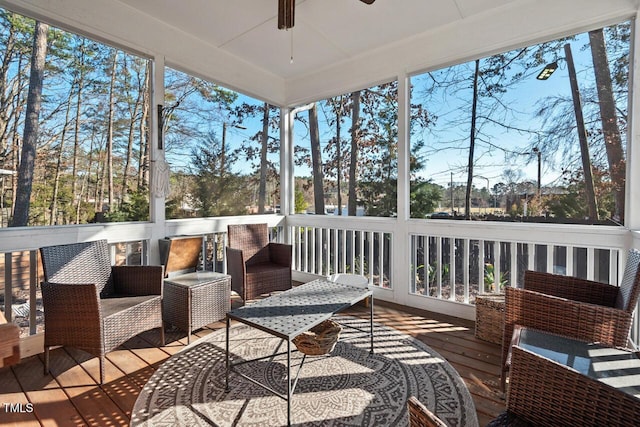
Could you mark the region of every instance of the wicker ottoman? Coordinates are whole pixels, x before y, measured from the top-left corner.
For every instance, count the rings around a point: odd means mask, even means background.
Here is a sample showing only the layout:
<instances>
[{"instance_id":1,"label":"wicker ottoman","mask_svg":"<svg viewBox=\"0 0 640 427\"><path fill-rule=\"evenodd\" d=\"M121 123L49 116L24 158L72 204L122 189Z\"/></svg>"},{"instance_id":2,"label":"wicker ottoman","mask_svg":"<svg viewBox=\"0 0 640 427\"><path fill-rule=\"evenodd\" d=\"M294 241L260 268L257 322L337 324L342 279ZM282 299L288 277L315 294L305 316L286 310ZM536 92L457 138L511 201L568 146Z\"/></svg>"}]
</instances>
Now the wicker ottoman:
<instances>
[{"instance_id":1,"label":"wicker ottoman","mask_svg":"<svg viewBox=\"0 0 640 427\"><path fill-rule=\"evenodd\" d=\"M230 276L220 273L208 271L198 271L165 279L163 291L163 320L187 332L187 340L189 344L191 332L204 326L225 318L226 314L231 308L230 294L231 284Z\"/></svg>"},{"instance_id":2,"label":"wicker ottoman","mask_svg":"<svg viewBox=\"0 0 640 427\"><path fill-rule=\"evenodd\" d=\"M480 339L497 344L502 344L504 324L505 297L502 293L501 295L478 295L476 298L476 321L475 336Z\"/></svg>"}]
</instances>

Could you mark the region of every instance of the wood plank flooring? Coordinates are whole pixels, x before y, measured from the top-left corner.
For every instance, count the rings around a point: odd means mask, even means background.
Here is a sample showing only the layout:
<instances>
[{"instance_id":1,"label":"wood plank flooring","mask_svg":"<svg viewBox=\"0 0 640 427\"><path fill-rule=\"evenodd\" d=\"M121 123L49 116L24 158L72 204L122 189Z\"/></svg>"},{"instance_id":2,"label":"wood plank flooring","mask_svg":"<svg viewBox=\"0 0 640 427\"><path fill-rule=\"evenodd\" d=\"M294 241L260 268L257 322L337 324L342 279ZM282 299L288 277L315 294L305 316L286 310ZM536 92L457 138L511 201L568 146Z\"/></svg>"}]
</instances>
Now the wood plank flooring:
<instances>
[{"instance_id":1,"label":"wood plank flooring","mask_svg":"<svg viewBox=\"0 0 640 427\"><path fill-rule=\"evenodd\" d=\"M148 331L130 340L117 350L107 354L105 386L98 386L99 370L97 358L71 348L58 348L51 352L51 375L43 376L42 354L22 360L17 366L0 368L0 426L113 426L128 425L134 403L142 387L158 367L169 357L186 345L185 332L170 330L166 333L167 345L160 347L158 331ZM473 322L376 301L375 321L391 326L424 342L448 360L464 380L474 399L480 425L483 426L505 409L499 392L500 350L498 345L475 339ZM201 337L224 327L224 322L218 322L196 332L197 337ZM354 306L349 313L360 316L368 316L368 309Z\"/></svg>"}]
</instances>

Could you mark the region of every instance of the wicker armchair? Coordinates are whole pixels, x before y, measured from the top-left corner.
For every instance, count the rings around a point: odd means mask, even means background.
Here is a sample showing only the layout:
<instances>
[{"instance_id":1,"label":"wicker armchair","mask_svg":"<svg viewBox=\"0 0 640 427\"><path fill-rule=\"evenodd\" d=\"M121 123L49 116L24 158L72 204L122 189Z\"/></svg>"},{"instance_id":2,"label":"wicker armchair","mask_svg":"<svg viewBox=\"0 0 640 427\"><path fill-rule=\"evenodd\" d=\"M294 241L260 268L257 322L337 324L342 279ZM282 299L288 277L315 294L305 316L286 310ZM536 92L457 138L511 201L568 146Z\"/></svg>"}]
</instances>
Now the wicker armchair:
<instances>
[{"instance_id":1,"label":"wicker armchair","mask_svg":"<svg viewBox=\"0 0 640 427\"><path fill-rule=\"evenodd\" d=\"M507 371L509 370L508 355L515 325L528 327L589 342L597 342L618 347L627 347L633 312L636 306L640 292L640 251L633 249L629 251L625 269L620 286L616 286L572 277L532 271L525 271L523 290L509 287L505 288L505 323L502 342L502 378L501 385L504 392Z\"/></svg>"},{"instance_id":2,"label":"wicker armchair","mask_svg":"<svg viewBox=\"0 0 640 427\"><path fill-rule=\"evenodd\" d=\"M245 301L251 300L263 294L291 288L291 275L292 245L269 242L267 224L249 224L247 225L228 225L228 245L226 249L227 261L227 272L231 276L232 288Z\"/></svg>"},{"instance_id":3,"label":"wicker armchair","mask_svg":"<svg viewBox=\"0 0 640 427\"><path fill-rule=\"evenodd\" d=\"M163 270L161 266L111 266L109 249L106 240L45 247L40 249L45 279L42 285L42 293L45 316L45 374L49 373L49 351L52 346L73 346L100 358L100 383L104 384L104 370L105 354L139 333L154 328L160 328L162 346L164 343L164 333L161 312Z\"/></svg>"},{"instance_id":4,"label":"wicker armchair","mask_svg":"<svg viewBox=\"0 0 640 427\"><path fill-rule=\"evenodd\" d=\"M411 396L407 402L409 417L409 427L446 427L446 424L434 414L425 407L415 396Z\"/></svg>"}]
</instances>

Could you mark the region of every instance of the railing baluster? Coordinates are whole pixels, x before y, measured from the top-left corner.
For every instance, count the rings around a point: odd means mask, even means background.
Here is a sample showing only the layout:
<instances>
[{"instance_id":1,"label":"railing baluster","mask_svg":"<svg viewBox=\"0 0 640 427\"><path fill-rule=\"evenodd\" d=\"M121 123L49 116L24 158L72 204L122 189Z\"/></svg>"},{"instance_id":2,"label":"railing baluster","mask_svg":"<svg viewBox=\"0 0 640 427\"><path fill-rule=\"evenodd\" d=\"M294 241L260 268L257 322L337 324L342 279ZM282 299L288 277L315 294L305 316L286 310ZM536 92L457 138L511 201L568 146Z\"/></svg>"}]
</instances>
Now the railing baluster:
<instances>
[{"instance_id":1,"label":"railing baluster","mask_svg":"<svg viewBox=\"0 0 640 427\"><path fill-rule=\"evenodd\" d=\"M587 250L587 279L590 280L594 280L595 276L595 249L592 247L588 247Z\"/></svg>"},{"instance_id":2,"label":"railing baluster","mask_svg":"<svg viewBox=\"0 0 640 427\"><path fill-rule=\"evenodd\" d=\"M554 254L555 246L553 245L547 245L546 260L546 264L547 272L550 273L554 273L555 268L554 267Z\"/></svg>"},{"instance_id":3,"label":"railing baluster","mask_svg":"<svg viewBox=\"0 0 640 427\"><path fill-rule=\"evenodd\" d=\"M430 267L430 236L427 235L423 237L424 241L423 243L424 247L424 258L423 262L424 268L424 294L429 296L430 279L429 275Z\"/></svg>"},{"instance_id":4,"label":"railing baluster","mask_svg":"<svg viewBox=\"0 0 640 427\"><path fill-rule=\"evenodd\" d=\"M310 250L311 250L310 246L311 242L310 235L310 227L304 227L304 234L303 232L304 240L304 251L303 255L304 267L304 271L311 273L310 260Z\"/></svg>"},{"instance_id":5,"label":"railing baluster","mask_svg":"<svg viewBox=\"0 0 640 427\"><path fill-rule=\"evenodd\" d=\"M566 249L566 275L571 276L575 275L574 274L574 247L572 246L567 246Z\"/></svg>"},{"instance_id":6,"label":"railing baluster","mask_svg":"<svg viewBox=\"0 0 640 427\"><path fill-rule=\"evenodd\" d=\"M450 291L449 296L449 300L455 300L456 284L456 279L455 281L456 273L456 264L455 260L456 246L456 238L450 238L449 255L449 263L450 267L449 272L449 287Z\"/></svg>"},{"instance_id":7,"label":"railing baluster","mask_svg":"<svg viewBox=\"0 0 640 427\"><path fill-rule=\"evenodd\" d=\"M379 286L384 288L384 260L385 244L384 233L380 231L379 236L379 251L378 255L379 261L378 259L379 273Z\"/></svg>"},{"instance_id":8,"label":"railing baluster","mask_svg":"<svg viewBox=\"0 0 640 427\"><path fill-rule=\"evenodd\" d=\"M410 292L416 293L418 284L418 245L419 237L415 235L410 235L410 239L409 242L411 250L410 257L411 258L410 265Z\"/></svg>"},{"instance_id":9,"label":"railing baluster","mask_svg":"<svg viewBox=\"0 0 640 427\"><path fill-rule=\"evenodd\" d=\"M330 243L330 229L324 227L323 232L323 256L325 261L324 264L324 273L327 275L331 274L330 268L330 255L329 253L331 248Z\"/></svg>"},{"instance_id":10,"label":"railing baluster","mask_svg":"<svg viewBox=\"0 0 640 427\"><path fill-rule=\"evenodd\" d=\"M359 267L360 273L361 275L365 275L365 256L364 235L365 235L364 231L360 231L358 232L360 244L359 249L359 260L360 258Z\"/></svg>"},{"instance_id":11,"label":"railing baluster","mask_svg":"<svg viewBox=\"0 0 640 427\"><path fill-rule=\"evenodd\" d=\"M494 276L493 291L496 293L499 289L502 273L501 269L502 249L502 245L500 241L494 241Z\"/></svg>"},{"instance_id":12,"label":"railing baluster","mask_svg":"<svg viewBox=\"0 0 640 427\"><path fill-rule=\"evenodd\" d=\"M337 229L333 228L331 230L331 245L333 257L331 259L330 271L335 274L339 272L338 269L338 260L339 256L338 249L338 234Z\"/></svg>"},{"instance_id":13,"label":"railing baluster","mask_svg":"<svg viewBox=\"0 0 640 427\"><path fill-rule=\"evenodd\" d=\"M320 227L316 227L314 231L315 237L315 256L314 261L316 265L316 274L323 275L324 273L323 268L323 229Z\"/></svg>"},{"instance_id":14,"label":"railing baluster","mask_svg":"<svg viewBox=\"0 0 640 427\"><path fill-rule=\"evenodd\" d=\"M297 260L297 269L301 271L305 271L304 260L304 244L305 246L304 237L304 227L302 226L297 228L296 233Z\"/></svg>"},{"instance_id":15,"label":"railing baluster","mask_svg":"<svg viewBox=\"0 0 640 427\"><path fill-rule=\"evenodd\" d=\"M486 241L478 239L478 284L479 288L478 292L481 294L485 293L486 291L484 283L485 265L485 247Z\"/></svg>"},{"instance_id":16,"label":"railing baluster","mask_svg":"<svg viewBox=\"0 0 640 427\"><path fill-rule=\"evenodd\" d=\"M618 265L617 261L618 257L617 254L618 254L617 250L611 249L608 251L609 255L609 283L614 284L618 284L618 272L617 265Z\"/></svg>"},{"instance_id":17,"label":"railing baluster","mask_svg":"<svg viewBox=\"0 0 640 427\"><path fill-rule=\"evenodd\" d=\"M509 286L515 287L517 283L518 273L518 243L514 242L510 242L511 255L510 264L510 275Z\"/></svg>"},{"instance_id":18,"label":"railing baluster","mask_svg":"<svg viewBox=\"0 0 640 427\"><path fill-rule=\"evenodd\" d=\"M436 293L438 298L442 298L442 283L443 263L443 259L442 242L444 238L440 237L437 240L437 270L436 287L437 285Z\"/></svg>"},{"instance_id":19,"label":"railing baluster","mask_svg":"<svg viewBox=\"0 0 640 427\"><path fill-rule=\"evenodd\" d=\"M535 257L536 245L532 243L528 243L530 244L527 244L528 251L527 252L528 255L527 260L527 265L526 269L533 270L537 270L535 263Z\"/></svg>"},{"instance_id":20,"label":"railing baluster","mask_svg":"<svg viewBox=\"0 0 640 427\"><path fill-rule=\"evenodd\" d=\"M462 241L464 246L463 249L463 299L465 303L469 303L470 289L470 246L471 242L470 239L465 239Z\"/></svg>"},{"instance_id":21,"label":"railing baluster","mask_svg":"<svg viewBox=\"0 0 640 427\"><path fill-rule=\"evenodd\" d=\"M347 273L347 246L348 234L347 230L343 229L342 228L341 233L342 237L341 242L342 249L341 254L341 272L343 273Z\"/></svg>"},{"instance_id":22,"label":"railing baluster","mask_svg":"<svg viewBox=\"0 0 640 427\"><path fill-rule=\"evenodd\" d=\"M309 258L309 262L311 266L310 272L314 274L318 274L317 267L316 258L315 260L316 252L316 227L310 227Z\"/></svg>"}]
</instances>

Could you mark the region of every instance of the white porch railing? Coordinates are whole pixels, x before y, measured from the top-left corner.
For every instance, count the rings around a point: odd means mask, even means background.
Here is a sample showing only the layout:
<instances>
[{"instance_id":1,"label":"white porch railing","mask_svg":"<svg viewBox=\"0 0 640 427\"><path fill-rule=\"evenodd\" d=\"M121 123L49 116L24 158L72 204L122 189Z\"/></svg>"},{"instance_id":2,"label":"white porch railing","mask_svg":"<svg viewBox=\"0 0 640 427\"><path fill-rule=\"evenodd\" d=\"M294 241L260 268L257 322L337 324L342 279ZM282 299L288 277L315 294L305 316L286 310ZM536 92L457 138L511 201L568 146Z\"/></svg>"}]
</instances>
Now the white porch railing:
<instances>
[{"instance_id":1,"label":"white porch railing","mask_svg":"<svg viewBox=\"0 0 640 427\"><path fill-rule=\"evenodd\" d=\"M446 220L417 220L401 221L394 219L330 216L296 215L287 217L286 226L290 228L294 250L294 268L302 278L311 275L325 275L338 272L353 272L367 276L374 289L376 297L409 306L475 319L475 295L498 292L505 286L522 286L524 271L528 269L575 276L610 283L618 283L626 258L626 251L636 240L630 239L630 231L617 227L519 223L507 223ZM640 334L637 318L632 333L635 343Z\"/></svg>"},{"instance_id":2,"label":"white porch railing","mask_svg":"<svg viewBox=\"0 0 640 427\"><path fill-rule=\"evenodd\" d=\"M382 288L391 288L392 276L393 228L389 226L394 222L364 221L358 217L304 216L311 221L297 217L290 217L287 221L293 247L293 267L302 279L305 275L324 276L336 273L352 273L367 276L370 285Z\"/></svg>"},{"instance_id":3,"label":"white porch railing","mask_svg":"<svg viewBox=\"0 0 640 427\"><path fill-rule=\"evenodd\" d=\"M157 239L167 236L186 235L205 235L207 246L206 269L224 272L226 268L224 253L227 225L232 223L267 222L273 228L275 241L290 241L293 245L294 279L303 281L333 273L353 273L366 275L377 298L400 304L473 319L475 295L496 291L503 285L520 286L525 269L567 274L617 284L626 259L626 249L640 243L633 233L622 228L599 226L560 225L439 220L402 220L379 218L303 215L287 216L266 215L256 216L178 220L168 220L161 226L148 223L100 224L48 228L4 229L0 243L0 252L4 252L4 311L9 319L17 309L30 318L25 333L33 335L38 332L37 321L41 314L38 304L41 275L36 254L39 246L105 238L112 244L114 262L136 264L158 263ZM20 254L26 252L27 271L16 279L15 264ZM18 288L28 303L16 302L14 297ZM640 332L637 319L631 334L636 342Z\"/></svg>"}]
</instances>

